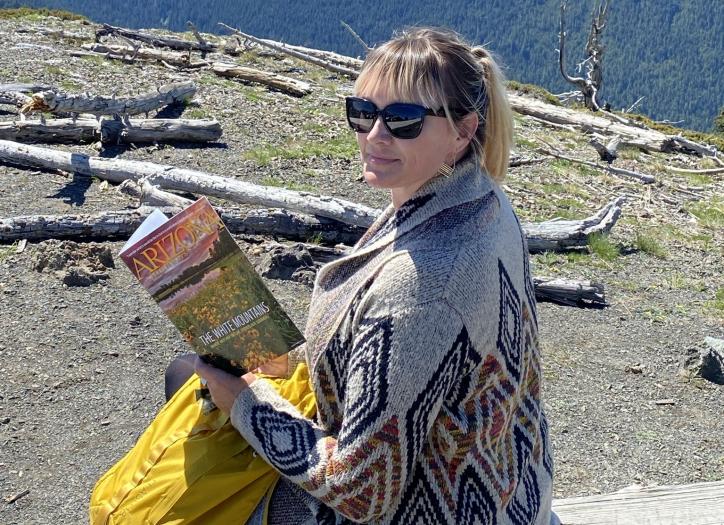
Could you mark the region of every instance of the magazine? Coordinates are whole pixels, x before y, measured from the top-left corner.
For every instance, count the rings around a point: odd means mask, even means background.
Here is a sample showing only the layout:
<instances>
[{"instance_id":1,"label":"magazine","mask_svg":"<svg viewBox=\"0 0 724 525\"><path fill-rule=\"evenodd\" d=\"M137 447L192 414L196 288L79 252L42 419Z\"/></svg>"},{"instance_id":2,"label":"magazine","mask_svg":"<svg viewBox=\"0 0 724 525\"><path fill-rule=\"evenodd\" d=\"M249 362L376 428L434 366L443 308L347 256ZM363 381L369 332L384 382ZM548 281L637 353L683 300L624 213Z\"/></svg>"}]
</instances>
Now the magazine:
<instances>
[{"instance_id":1,"label":"magazine","mask_svg":"<svg viewBox=\"0 0 724 525\"><path fill-rule=\"evenodd\" d=\"M182 336L205 361L238 376L263 364L305 342L303 336L280 306L234 240L205 196L168 220L160 210L154 210L124 246L120 254L121 258L178 329Z\"/></svg>"}]
</instances>

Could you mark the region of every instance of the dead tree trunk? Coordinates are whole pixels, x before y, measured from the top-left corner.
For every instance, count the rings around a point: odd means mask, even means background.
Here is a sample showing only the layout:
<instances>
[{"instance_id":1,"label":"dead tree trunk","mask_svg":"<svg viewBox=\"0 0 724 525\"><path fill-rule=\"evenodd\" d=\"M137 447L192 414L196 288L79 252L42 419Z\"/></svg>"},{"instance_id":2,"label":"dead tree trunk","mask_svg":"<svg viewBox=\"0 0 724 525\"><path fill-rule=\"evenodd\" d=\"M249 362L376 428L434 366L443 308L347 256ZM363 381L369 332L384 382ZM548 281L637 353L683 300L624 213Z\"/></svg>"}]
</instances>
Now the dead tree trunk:
<instances>
[{"instance_id":1,"label":"dead tree trunk","mask_svg":"<svg viewBox=\"0 0 724 525\"><path fill-rule=\"evenodd\" d=\"M38 215L0 219L0 243L7 243L24 239L35 241L50 239L126 239L138 228L143 220L153 211L153 207L143 207L136 210L109 211L96 214ZM276 209L263 209L244 212L237 210L216 208L230 232L237 234L278 236L297 241L307 241L314 238L327 244L354 244L364 232L362 228L346 225L333 220ZM162 208L168 215L178 212L181 208Z\"/></svg>"},{"instance_id":2,"label":"dead tree trunk","mask_svg":"<svg viewBox=\"0 0 724 525\"><path fill-rule=\"evenodd\" d=\"M632 145L648 151L694 153L701 155L714 156L716 152L714 148L692 142L679 136L671 136L652 129L632 126L610 120L600 113L596 115L550 104L528 97L508 93L508 99L513 110L521 114L530 116L559 125L571 125L590 133L597 133L608 136L617 135L621 137L621 143L625 145Z\"/></svg>"},{"instance_id":3,"label":"dead tree trunk","mask_svg":"<svg viewBox=\"0 0 724 525\"><path fill-rule=\"evenodd\" d=\"M250 82L260 83L280 91L299 97L306 95L312 92L311 85L305 82L273 73L228 63L214 62L212 65L213 72L220 76L235 78Z\"/></svg>"},{"instance_id":4,"label":"dead tree trunk","mask_svg":"<svg viewBox=\"0 0 724 525\"><path fill-rule=\"evenodd\" d=\"M108 24L103 24L102 28L96 31L96 42L100 42L101 37L112 35L118 35L129 39L143 42L152 46L161 47L166 47L177 50L188 51L192 50L204 52L211 52L218 51L219 45L207 42L204 43L164 37L159 37L151 34L124 28L112 26Z\"/></svg>"},{"instance_id":5,"label":"dead tree trunk","mask_svg":"<svg viewBox=\"0 0 724 525\"><path fill-rule=\"evenodd\" d=\"M222 134L222 129L220 123L214 119L132 119L125 121L117 119L104 119L100 126L100 141L106 143L143 143L166 142L210 142L218 140Z\"/></svg>"},{"instance_id":6,"label":"dead tree trunk","mask_svg":"<svg viewBox=\"0 0 724 525\"><path fill-rule=\"evenodd\" d=\"M223 23L219 23L219 25L248 40L305 61L312 63L330 71L346 75L354 79L359 75L359 71L334 64L326 60L314 57L302 52L296 51L283 44L272 43L244 33Z\"/></svg>"},{"instance_id":7,"label":"dead tree trunk","mask_svg":"<svg viewBox=\"0 0 724 525\"><path fill-rule=\"evenodd\" d=\"M606 304L604 288L603 284L590 281L579 281L563 279L549 279L538 277L534 277L535 294L537 299L551 301L566 305L572 306L584 304L602 306L608 305Z\"/></svg>"},{"instance_id":8,"label":"dead tree trunk","mask_svg":"<svg viewBox=\"0 0 724 525\"><path fill-rule=\"evenodd\" d=\"M69 153L7 141L0 141L0 162L15 165L29 166L77 173L119 183L128 179L134 180L147 179L149 183L167 189L211 196L240 203L272 207L281 207L332 219L351 225L367 228L379 214L379 210L336 198L261 186L233 179L165 165L120 159L92 157L77 153ZM608 204L594 215L583 220L561 221L556 220L523 225L531 251L555 250L585 246L590 233L610 231L620 215L621 197Z\"/></svg>"},{"instance_id":9,"label":"dead tree trunk","mask_svg":"<svg viewBox=\"0 0 724 525\"><path fill-rule=\"evenodd\" d=\"M136 97L124 99L117 99L113 97L70 95L62 92L44 91L33 95L30 102L21 109L23 113L38 112L47 112L56 113L60 112L85 113L96 115L131 115L147 113L167 105L191 99L195 93L197 88L192 82L183 82L161 86L154 92Z\"/></svg>"},{"instance_id":10,"label":"dead tree trunk","mask_svg":"<svg viewBox=\"0 0 724 525\"><path fill-rule=\"evenodd\" d=\"M119 119L105 119L100 121L93 119L50 119L38 121L22 121L0 122L0 139L28 143L90 143L98 141L111 144L124 143L180 142L208 142L218 140L222 134L221 125L215 120L161 119L134 119L123 121Z\"/></svg>"},{"instance_id":11,"label":"dead tree trunk","mask_svg":"<svg viewBox=\"0 0 724 525\"><path fill-rule=\"evenodd\" d=\"M562 75L566 81L576 86L583 96L586 107L593 111L598 111L600 108L597 99L597 95L603 81L602 70L602 63L604 47L601 41L601 34L605 26L608 9L608 0L604 0L602 4L597 3L592 16L591 27L586 47L587 58L580 64L586 68L586 77L572 77L566 72L564 60L565 54L565 19L566 1L562 0L560 6L559 58L559 67Z\"/></svg>"},{"instance_id":12,"label":"dead tree trunk","mask_svg":"<svg viewBox=\"0 0 724 525\"><path fill-rule=\"evenodd\" d=\"M271 207L282 207L314 215L319 215L357 226L368 227L379 214L379 210L340 199L283 189L262 186L230 178L226 178L197 171L146 162L109 158L93 157L77 153L70 153L7 141L0 141L0 162L54 169L96 177L118 183L124 180L147 178L149 182L165 189L196 193L247 204Z\"/></svg>"},{"instance_id":13,"label":"dead tree trunk","mask_svg":"<svg viewBox=\"0 0 724 525\"><path fill-rule=\"evenodd\" d=\"M593 215L585 219L579 220L553 220L537 223L525 223L521 225L527 237L528 248L530 252L554 251L569 248L586 246L588 235L596 233L608 233L621 215L621 206L625 199L624 197L618 197L610 202Z\"/></svg>"},{"instance_id":14,"label":"dead tree trunk","mask_svg":"<svg viewBox=\"0 0 724 525\"><path fill-rule=\"evenodd\" d=\"M116 45L96 44L83 44L81 47L86 51L99 54L99 56L107 56L124 60L133 60L137 59L163 62L177 67L189 69L196 69L209 66L208 62L202 60L196 61L191 61L188 53L184 53L148 48L135 48L130 46Z\"/></svg>"}]
</instances>

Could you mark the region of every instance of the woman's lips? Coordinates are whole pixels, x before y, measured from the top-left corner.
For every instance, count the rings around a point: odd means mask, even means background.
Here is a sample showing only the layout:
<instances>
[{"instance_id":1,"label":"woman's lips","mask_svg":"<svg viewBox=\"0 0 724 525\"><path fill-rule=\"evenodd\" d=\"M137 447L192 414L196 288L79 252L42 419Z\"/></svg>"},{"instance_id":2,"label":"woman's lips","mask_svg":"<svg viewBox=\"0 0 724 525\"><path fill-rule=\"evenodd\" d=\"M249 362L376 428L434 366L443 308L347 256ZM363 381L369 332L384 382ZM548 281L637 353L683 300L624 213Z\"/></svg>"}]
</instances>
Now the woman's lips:
<instances>
[{"instance_id":1,"label":"woman's lips","mask_svg":"<svg viewBox=\"0 0 724 525\"><path fill-rule=\"evenodd\" d=\"M367 157L368 162L372 164L385 165L390 164L398 160L394 158L390 158L368 154Z\"/></svg>"}]
</instances>

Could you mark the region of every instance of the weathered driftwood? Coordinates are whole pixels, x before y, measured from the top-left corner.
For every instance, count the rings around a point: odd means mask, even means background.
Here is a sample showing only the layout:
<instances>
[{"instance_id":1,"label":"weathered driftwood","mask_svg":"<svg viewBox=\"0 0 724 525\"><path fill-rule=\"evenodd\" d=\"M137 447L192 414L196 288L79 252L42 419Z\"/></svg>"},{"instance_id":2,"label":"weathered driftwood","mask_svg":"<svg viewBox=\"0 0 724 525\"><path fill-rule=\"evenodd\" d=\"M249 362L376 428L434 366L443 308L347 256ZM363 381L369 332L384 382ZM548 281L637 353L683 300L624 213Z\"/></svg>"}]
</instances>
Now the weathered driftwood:
<instances>
[{"instance_id":1,"label":"weathered driftwood","mask_svg":"<svg viewBox=\"0 0 724 525\"><path fill-rule=\"evenodd\" d=\"M607 204L595 214L582 220L561 220L557 219L536 223L525 223L521 225L526 235L529 252L552 251L576 247L586 246L588 236L595 233L608 233L621 215L621 206L626 197L618 197Z\"/></svg>"},{"instance_id":2,"label":"weathered driftwood","mask_svg":"<svg viewBox=\"0 0 724 525\"><path fill-rule=\"evenodd\" d=\"M636 485L611 494L567 498L553 500L553 509L564 525L601 525L614 523L620 525L641 525L645 524L658 525L721 525L724 514L724 481L716 481L682 485L641 487Z\"/></svg>"},{"instance_id":3,"label":"weathered driftwood","mask_svg":"<svg viewBox=\"0 0 724 525\"><path fill-rule=\"evenodd\" d=\"M197 171L154 163L112 158L93 157L77 153L70 153L7 141L0 141L0 162L73 172L119 183L125 180L146 178L153 184L169 190L184 191L222 198L226 200L259 206L287 208L304 213L326 217L357 226L368 227L379 214L379 210L340 199L278 188L261 186L231 178L226 178Z\"/></svg>"},{"instance_id":4,"label":"weathered driftwood","mask_svg":"<svg viewBox=\"0 0 724 525\"><path fill-rule=\"evenodd\" d=\"M131 115L147 113L167 105L191 99L195 93L197 88L193 82L182 82L161 86L154 92L127 99L110 97L79 95L72 95L61 92L45 91L33 95L30 102L21 109L25 113L38 111L55 113L60 112L87 113L95 115Z\"/></svg>"},{"instance_id":5,"label":"weathered driftwood","mask_svg":"<svg viewBox=\"0 0 724 525\"><path fill-rule=\"evenodd\" d=\"M312 215L331 218L343 223L366 228L380 214L380 210L328 196L317 196L309 193L261 186L235 179L221 177L202 172L153 163L120 159L94 157L0 140L0 162L12 164L73 172L119 183L128 179L134 180L145 179L150 183L164 189L206 195L240 203L271 207L280 207ZM619 197L609 203L592 216L582 220L556 220L539 223L523 223L523 228L528 238L529 249L534 252L586 246L588 235L598 232L603 233L610 231L621 213L621 204L625 198Z\"/></svg>"},{"instance_id":6,"label":"weathered driftwood","mask_svg":"<svg viewBox=\"0 0 724 525\"><path fill-rule=\"evenodd\" d=\"M535 292L537 300L545 300L571 306L585 304L602 306L607 304L605 298L604 286L600 283L589 281L579 281L566 279L534 277Z\"/></svg>"},{"instance_id":7,"label":"weathered driftwood","mask_svg":"<svg viewBox=\"0 0 724 525\"><path fill-rule=\"evenodd\" d=\"M181 142L209 142L218 140L222 134L221 124L216 119L131 119L123 121L118 119L103 119L100 128L100 138L102 142L107 143L119 142L124 143Z\"/></svg>"},{"instance_id":8,"label":"weathered driftwood","mask_svg":"<svg viewBox=\"0 0 724 525\"><path fill-rule=\"evenodd\" d=\"M134 59L147 60L162 61L177 67L191 69L196 69L206 67L210 65L208 62L201 60L191 61L188 53L175 52L157 49L117 45L110 45L96 43L92 44L83 44L81 47L88 52L123 60L136 60Z\"/></svg>"},{"instance_id":9,"label":"weathered driftwood","mask_svg":"<svg viewBox=\"0 0 724 525\"><path fill-rule=\"evenodd\" d=\"M98 137L98 122L94 120L52 119L54 120L35 121L25 120L0 122L0 139L28 143L67 143L74 144L95 142Z\"/></svg>"},{"instance_id":10,"label":"weathered driftwood","mask_svg":"<svg viewBox=\"0 0 724 525\"><path fill-rule=\"evenodd\" d=\"M5 84L0 84L0 92L17 92L26 94L51 89L51 86L46 85L42 84L24 83L9 83Z\"/></svg>"},{"instance_id":11,"label":"weathered driftwood","mask_svg":"<svg viewBox=\"0 0 724 525\"><path fill-rule=\"evenodd\" d=\"M542 120L564 125L572 125L585 131L608 135L620 135L623 145L634 145L647 151L668 152L678 151L688 153L693 152L704 155L713 155L714 150L710 147L692 142L677 136L669 136L658 131L615 122L599 114L594 114L557 106L531 98L509 93L508 98L514 111L521 114L535 117Z\"/></svg>"},{"instance_id":12,"label":"weathered driftwood","mask_svg":"<svg viewBox=\"0 0 724 525\"><path fill-rule=\"evenodd\" d=\"M280 91L296 96L303 96L312 92L311 85L305 82L274 73L237 65L238 64L215 62L212 65L213 72L220 76L236 78L246 81L263 84Z\"/></svg>"},{"instance_id":13,"label":"weathered driftwood","mask_svg":"<svg viewBox=\"0 0 724 525\"><path fill-rule=\"evenodd\" d=\"M297 51L306 55L318 58L330 63L341 65L352 70L359 71L363 65L363 60L355 58L329 51L316 49L300 46L287 44L269 39L263 39L263 42L274 45L280 46L290 50Z\"/></svg>"},{"instance_id":14,"label":"weathered driftwood","mask_svg":"<svg viewBox=\"0 0 724 525\"><path fill-rule=\"evenodd\" d=\"M18 107L22 107L30 102L31 98L27 95L21 92L11 91L0 91L0 104L11 105Z\"/></svg>"},{"instance_id":15,"label":"weathered driftwood","mask_svg":"<svg viewBox=\"0 0 724 525\"><path fill-rule=\"evenodd\" d=\"M318 58L302 52L293 49L283 44L272 43L244 33L232 27L219 22L219 25L248 40L294 57L314 64L330 71L343 74L356 79L360 71L335 64L327 60Z\"/></svg>"},{"instance_id":16,"label":"weathered driftwood","mask_svg":"<svg viewBox=\"0 0 724 525\"><path fill-rule=\"evenodd\" d=\"M100 121L93 119L49 119L37 121L32 120L0 122L0 139L28 143L90 143L98 141L111 144L120 143L187 142L206 142L218 140L223 133L218 121L211 119L200 120L178 119L132 119L124 121L117 119L104 119Z\"/></svg>"},{"instance_id":17,"label":"weathered driftwood","mask_svg":"<svg viewBox=\"0 0 724 525\"><path fill-rule=\"evenodd\" d=\"M680 168L672 166L666 166L666 169L675 172L679 173L702 174L707 175L724 173L724 168L700 169Z\"/></svg>"},{"instance_id":18,"label":"weathered driftwood","mask_svg":"<svg viewBox=\"0 0 724 525\"><path fill-rule=\"evenodd\" d=\"M208 52L218 51L219 45L207 42L203 43L196 41L190 41L167 37L161 37L151 34L125 28L112 26L108 24L104 24L101 28L96 31L96 42L100 42L100 38L111 35L118 35L129 39L143 42L153 46L162 47L167 47L173 49L186 51L193 50Z\"/></svg>"},{"instance_id":19,"label":"weathered driftwood","mask_svg":"<svg viewBox=\"0 0 724 525\"><path fill-rule=\"evenodd\" d=\"M129 237L154 208L142 207L135 210L110 211L94 214L38 215L0 219L0 243L8 243L23 239L34 241L50 239L123 239ZM337 221L276 209L262 209L245 212L231 209L217 209L230 232L238 234L280 236L291 240L306 241L312 238L328 244L353 244L363 233L363 229L338 223ZM181 208L162 208L169 215L179 212Z\"/></svg>"},{"instance_id":20,"label":"weathered driftwood","mask_svg":"<svg viewBox=\"0 0 724 525\"><path fill-rule=\"evenodd\" d=\"M618 176L622 176L636 179L643 183L648 184L655 182L656 179L652 175L643 174L629 170L592 162L564 155L552 149L547 150L540 150L545 154L564 160L604 171Z\"/></svg>"},{"instance_id":21,"label":"weathered driftwood","mask_svg":"<svg viewBox=\"0 0 724 525\"><path fill-rule=\"evenodd\" d=\"M137 181L128 179L122 182L117 188L118 192L138 198L140 205L159 207L179 208L183 209L193 203L192 200L170 192L164 191L148 182L147 180L143 179Z\"/></svg>"}]
</instances>

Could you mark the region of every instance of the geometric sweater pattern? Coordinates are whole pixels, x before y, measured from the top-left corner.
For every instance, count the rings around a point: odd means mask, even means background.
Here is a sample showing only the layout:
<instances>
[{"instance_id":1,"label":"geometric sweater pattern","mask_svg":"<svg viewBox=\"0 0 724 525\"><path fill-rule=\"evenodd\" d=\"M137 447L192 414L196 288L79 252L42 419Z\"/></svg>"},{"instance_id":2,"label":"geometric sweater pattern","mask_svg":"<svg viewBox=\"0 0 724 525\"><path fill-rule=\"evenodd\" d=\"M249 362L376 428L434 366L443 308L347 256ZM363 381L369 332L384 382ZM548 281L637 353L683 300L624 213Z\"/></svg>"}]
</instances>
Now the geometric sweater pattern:
<instances>
[{"instance_id":1,"label":"geometric sweater pattern","mask_svg":"<svg viewBox=\"0 0 724 525\"><path fill-rule=\"evenodd\" d=\"M347 255L324 266L317 275L305 334L307 342L290 357L290 367L296 358L306 360L318 408L315 420L306 419L263 380L241 392L232 409L232 423L251 445L276 471L315 498L316 523L449 524L548 524L550 519L553 467L546 420L541 403L541 363L534 292L525 237L506 195L469 155L449 177L437 177L428 182L397 210L389 206Z\"/></svg>"}]
</instances>

